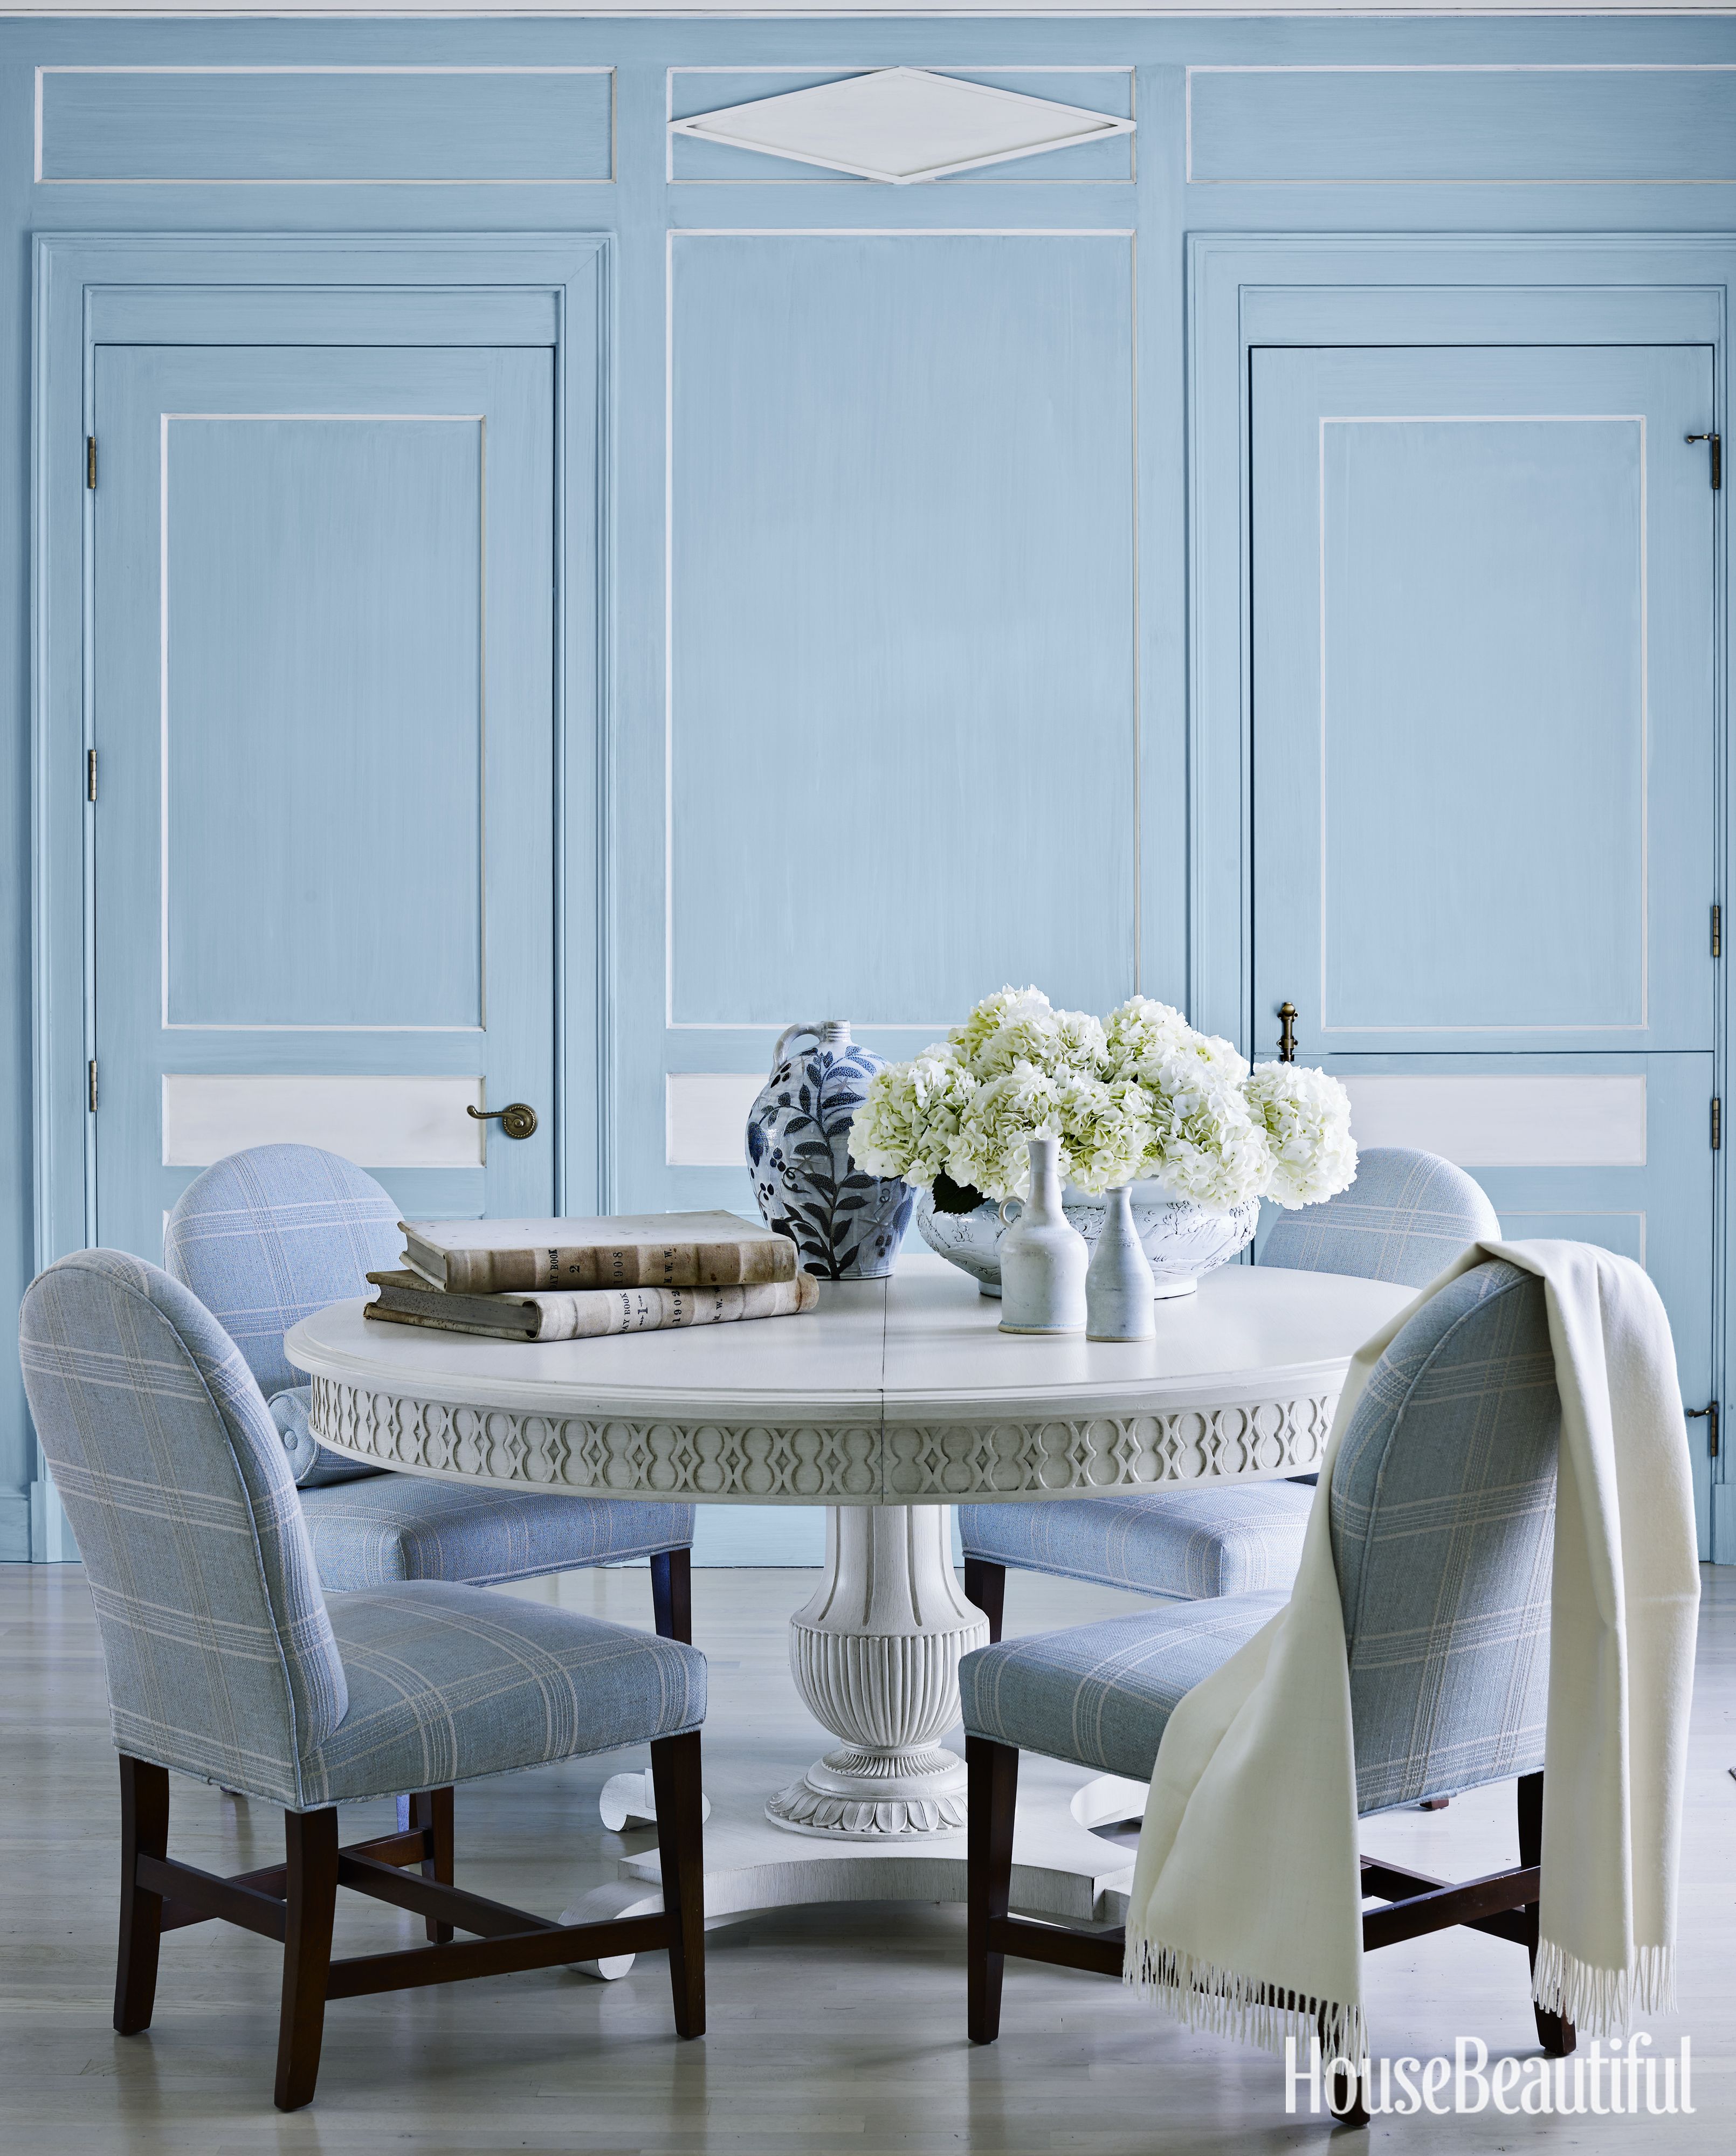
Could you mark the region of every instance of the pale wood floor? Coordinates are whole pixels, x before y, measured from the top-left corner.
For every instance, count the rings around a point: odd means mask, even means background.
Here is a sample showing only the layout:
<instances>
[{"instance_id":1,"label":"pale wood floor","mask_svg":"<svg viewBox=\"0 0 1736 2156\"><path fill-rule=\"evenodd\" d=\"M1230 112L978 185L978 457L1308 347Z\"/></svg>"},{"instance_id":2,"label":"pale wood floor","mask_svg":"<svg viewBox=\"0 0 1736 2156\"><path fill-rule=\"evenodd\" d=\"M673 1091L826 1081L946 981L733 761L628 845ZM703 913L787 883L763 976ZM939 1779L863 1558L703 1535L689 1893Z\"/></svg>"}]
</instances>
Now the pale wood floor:
<instances>
[{"instance_id":1,"label":"pale wood floor","mask_svg":"<svg viewBox=\"0 0 1736 2156\"><path fill-rule=\"evenodd\" d=\"M0 2146L30 2156L219 2156L270 2149L336 2152L747 2152L886 2153L1268 2151L1325 2146L1323 2123L1284 2117L1280 2068L1262 2053L1184 2032L1106 1979L1011 1964L1001 2042L975 2050L963 2040L963 1911L934 1906L794 1911L711 1935L709 2036L684 2046L670 2032L664 1963L651 1957L613 1987L554 1971L334 2005L315 2107L287 2120L270 2107L278 1958L269 1943L218 1926L179 1933L165 1942L156 2024L147 2036L121 2040L109 2028L116 1883L115 1775L90 1604L73 1568L0 1567ZM1680 2015L1653 2025L1660 2047L1692 2036L1696 2118L1388 2119L1335 2145L1471 2153L1514 2149L1728 2151L1736 2119L1736 1573L1708 1571L1685 1841ZM822 1747L785 1676L783 1623L812 1577L788 1570L696 1573L696 1634L712 1659L707 1784L770 1790ZM607 1774L639 1761L622 1753L478 1786L458 1798L460 1883L552 1913L605 1871L621 1844L597 1825L594 1797ZM1369 1999L1378 2051L1426 2057L1478 2034L1495 2054L1534 2051L1521 1953L1502 1943L1458 1932L1372 1957ZM1508 1789L1369 1824L1366 1845L1439 1876L1472 1876L1514 1859ZM194 1863L234 1871L281 1856L279 1817L177 1778L172 1848ZM1044 1629L1128 1606L1124 1597L1025 1576L1010 1583L1009 1630ZM645 1573L575 1574L535 1590L628 1623L650 1624ZM409 1919L343 1897L339 1951L409 1934ZM373 1824L359 1807L346 1839Z\"/></svg>"}]
</instances>

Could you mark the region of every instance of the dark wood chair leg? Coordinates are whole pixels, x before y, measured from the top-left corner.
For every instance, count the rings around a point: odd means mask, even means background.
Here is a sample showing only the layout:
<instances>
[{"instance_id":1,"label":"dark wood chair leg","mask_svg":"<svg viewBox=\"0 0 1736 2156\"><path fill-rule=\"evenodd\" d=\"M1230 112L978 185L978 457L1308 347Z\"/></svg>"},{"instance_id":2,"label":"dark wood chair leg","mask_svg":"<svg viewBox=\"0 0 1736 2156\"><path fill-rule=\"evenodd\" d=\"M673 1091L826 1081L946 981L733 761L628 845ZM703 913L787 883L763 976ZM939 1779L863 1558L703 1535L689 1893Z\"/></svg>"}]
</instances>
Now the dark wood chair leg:
<instances>
[{"instance_id":1,"label":"dark wood chair leg","mask_svg":"<svg viewBox=\"0 0 1736 2156\"><path fill-rule=\"evenodd\" d=\"M431 1791L418 1793L409 1799L410 1823L418 1831L433 1830L433 1856L422 1861L420 1870L423 1878L447 1886L454 1884L454 1792L450 1785ZM425 1919L426 1937L431 1943L449 1943L454 1938L453 1928L431 1917Z\"/></svg>"},{"instance_id":2,"label":"dark wood chair leg","mask_svg":"<svg viewBox=\"0 0 1736 2156\"><path fill-rule=\"evenodd\" d=\"M675 1934L668 1948L675 2021L678 2035L696 2038L705 2033L704 1892L701 1738L695 1732L653 1743L650 1750L665 1911L675 1919Z\"/></svg>"},{"instance_id":3,"label":"dark wood chair leg","mask_svg":"<svg viewBox=\"0 0 1736 2156\"><path fill-rule=\"evenodd\" d=\"M122 1872L117 1967L113 2019L115 2029L124 2035L139 2032L149 2026L154 2005L162 1912L162 1896L136 1885L136 1865L141 1855L162 1859L167 1856L169 1806L168 1774L163 1768L122 1754L119 1761L121 1807Z\"/></svg>"},{"instance_id":4,"label":"dark wood chair leg","mask_svg":"<svg viewBox=\"0 0 1736 2156\"><path fill-rule=\"evenodd\" d=\"M1004 1565L966 1555L964 1562L964 1590L968 1599L983 1610L989 1620L990 1641L994 1644L1001 1640L1006 1572Z\"/></svg>"},{"instance_id":5,"label":"dark wood chair leg","mask_svg":"<svg viewBox=\"0 0 1736 2156\"><path fill-rule=\"evenodd\" d=\"M968 2033L971 2041L984 2045L996 2040L999 2030L1004 1955L989 1948L990 1920L1006 1917L1009 1911L1019 1761L1018 1750L986 1738L967 1735L968 1799Z\"/></svg>"},{"instance_id":6,"label":"dark wood chair leg","mask_svg":"<svg viewBox=\"0 0 1736 2156\"><path fill-rule=\"evenodd\" d=\"M655 1554L650 1558L655 1629L659 1635L692 1644L691 1590L691 1549L681 1548Z\"/></svg>"},{"instance_id":7,"label":"dark wood chair leg","mask_svg":"<svg viewBox=\"0 0 1736 2156\"><path fill-rule=\"evenodd\" d=\"M1525 1869L1541 1864L1543 1775L1540 1771L1521 1778L1517 1781L1519 1865ZM1576 2030L1572 2023L1533 2004L1539 2044L1548 2056L1559 2057L1571 2054L1576 2047ZM1524 1904L1522 1913L1527 1928L1528 1963L1533 1975L1539 1935L1539 1904Z\"/></svg>"},{"instance_id":8,"label":"dark wood chair leg","mask_svg":"<svg viewBox=\"0 0 1736 2156\"><path fill-rule=\"evenodd\" d=\"M311 2101L318 2074L329 1971L339 1864L337 1815L335 1806L315 1813L285 1815L286 1851L285 1949L275 2100L280 2111L294 2111Z\"/></svg>"}]
</instances>

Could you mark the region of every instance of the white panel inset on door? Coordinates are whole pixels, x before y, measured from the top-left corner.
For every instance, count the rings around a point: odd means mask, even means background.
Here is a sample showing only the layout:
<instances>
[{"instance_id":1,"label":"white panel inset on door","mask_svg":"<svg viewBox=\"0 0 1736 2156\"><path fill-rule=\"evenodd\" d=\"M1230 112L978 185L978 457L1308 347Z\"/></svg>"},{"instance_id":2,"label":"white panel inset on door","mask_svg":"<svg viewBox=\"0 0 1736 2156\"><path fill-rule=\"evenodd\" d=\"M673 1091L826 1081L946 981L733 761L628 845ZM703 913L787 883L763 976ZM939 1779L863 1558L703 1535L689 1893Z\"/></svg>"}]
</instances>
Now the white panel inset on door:
<instances>
[{"instance_id":1,"label":"white panel inset on door","mask_svg":"<svg viewBox=\"0 0 1736 2156\"><path fill-rule=\"evenodd\" d=\"M1645 1166L1646 1160L1646 1081L1643 1075L1379 1075L1344 1078L1352 1101L1352 1131L1358 1146L1411 1146L1440 1154L1461 1166Z\"/></svg>"},{"instance_id":2,"label":"white panel inset on door","mask_svg":"<svg viewBox=\"0 0 1736 2156\"><path fill-rule=\"evenodd\" d=\"M366 1168L475 1168L483 1164L485 1125L465 1114L467 1106L483 1106L483 1080L473 1075L334 1076L165 1073L162 1079L162 1160L168 1167L203 1167L250 1146L287 1142L320 1146Z\"/></svg>"},{"instance_id":3,"label":"white panel inset on door","mask_svg":"<svg viewBox=\"0 0 1736 2156\"><path fill-rule=\"evenodd\" d=\"M679 1073L665 1076L665 1163L672 1167L742 1167L745 1161L745 1129L749 1111L766 1081L761 1073Z\"/></svg>"}]
</instances>

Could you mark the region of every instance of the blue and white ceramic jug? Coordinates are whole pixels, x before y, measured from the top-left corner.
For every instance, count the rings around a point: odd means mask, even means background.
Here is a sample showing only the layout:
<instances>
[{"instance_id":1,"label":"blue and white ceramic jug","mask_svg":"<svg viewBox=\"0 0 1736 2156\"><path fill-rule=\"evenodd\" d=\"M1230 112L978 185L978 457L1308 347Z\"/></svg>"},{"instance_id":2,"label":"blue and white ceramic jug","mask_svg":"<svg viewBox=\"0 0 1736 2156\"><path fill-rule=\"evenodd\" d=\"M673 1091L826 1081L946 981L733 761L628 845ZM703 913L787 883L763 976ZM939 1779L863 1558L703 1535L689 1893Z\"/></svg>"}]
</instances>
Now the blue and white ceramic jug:
<instances>
[{"instance_id":1,"label":"blue and white ceramic jug","mask_svg":"<svg viewBox=\"0 0 1736 2156\"><path fill-rule=\"evenodd\" d=\"M745 1147L758 1205L768 1225L795 1240L804 1268L818 1277L839 1280L879 1277L891 1273L917 1194L901 1181L871 1176L851 1163L848 1152L849 1128L873 1075L885 1065L885 1059L852 1042L849 1022L832 1020L786 1027L774 1048L771 1075L749 1111ZM790 1051L805 1038L810 1045Z\"/></svg>"}]
</instances>

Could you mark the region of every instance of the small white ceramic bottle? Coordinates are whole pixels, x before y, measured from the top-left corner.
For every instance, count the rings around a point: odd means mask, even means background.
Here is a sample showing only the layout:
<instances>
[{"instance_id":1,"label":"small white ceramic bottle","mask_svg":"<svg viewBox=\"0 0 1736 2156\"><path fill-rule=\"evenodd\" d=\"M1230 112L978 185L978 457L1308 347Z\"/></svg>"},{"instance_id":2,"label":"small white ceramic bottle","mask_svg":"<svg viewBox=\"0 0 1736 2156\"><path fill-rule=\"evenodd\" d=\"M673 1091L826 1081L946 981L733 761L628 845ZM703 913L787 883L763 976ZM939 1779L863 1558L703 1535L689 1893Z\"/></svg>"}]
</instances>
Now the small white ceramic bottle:
<instances>
[{"instance_id":1,"label":"small white ceramic bottle","mask_svg":"<svg viewBox=\"0 0 1736 2156\"><path fill-rule=\"evenodd\" d=\"M1138 1341L1153 1337L1155 1331L1153 1305L1155 1281L1131 1213L1131 1186L1125 1184L1107 1192L1108 1212L1089 1263L1086 1286L1087 1337L1097 1341Z\"/></svg>"},{"instance_id":2,"label":"small white ceramic bottle","mask_svg":"<svg viewBox=\"0 0 1736 2156\"><path fill-rule=\"evenodd\" d=\"M1065 1218L1058 1162L1060 1139L1050 1135L1030 1140L1030 1196L999 1245L1002 1296L1000 1329L1011 1332L1080 1332L1086 1328L1086 1276L1090 1258L1084 1239Z\"/></svg>"}]
</instances>

